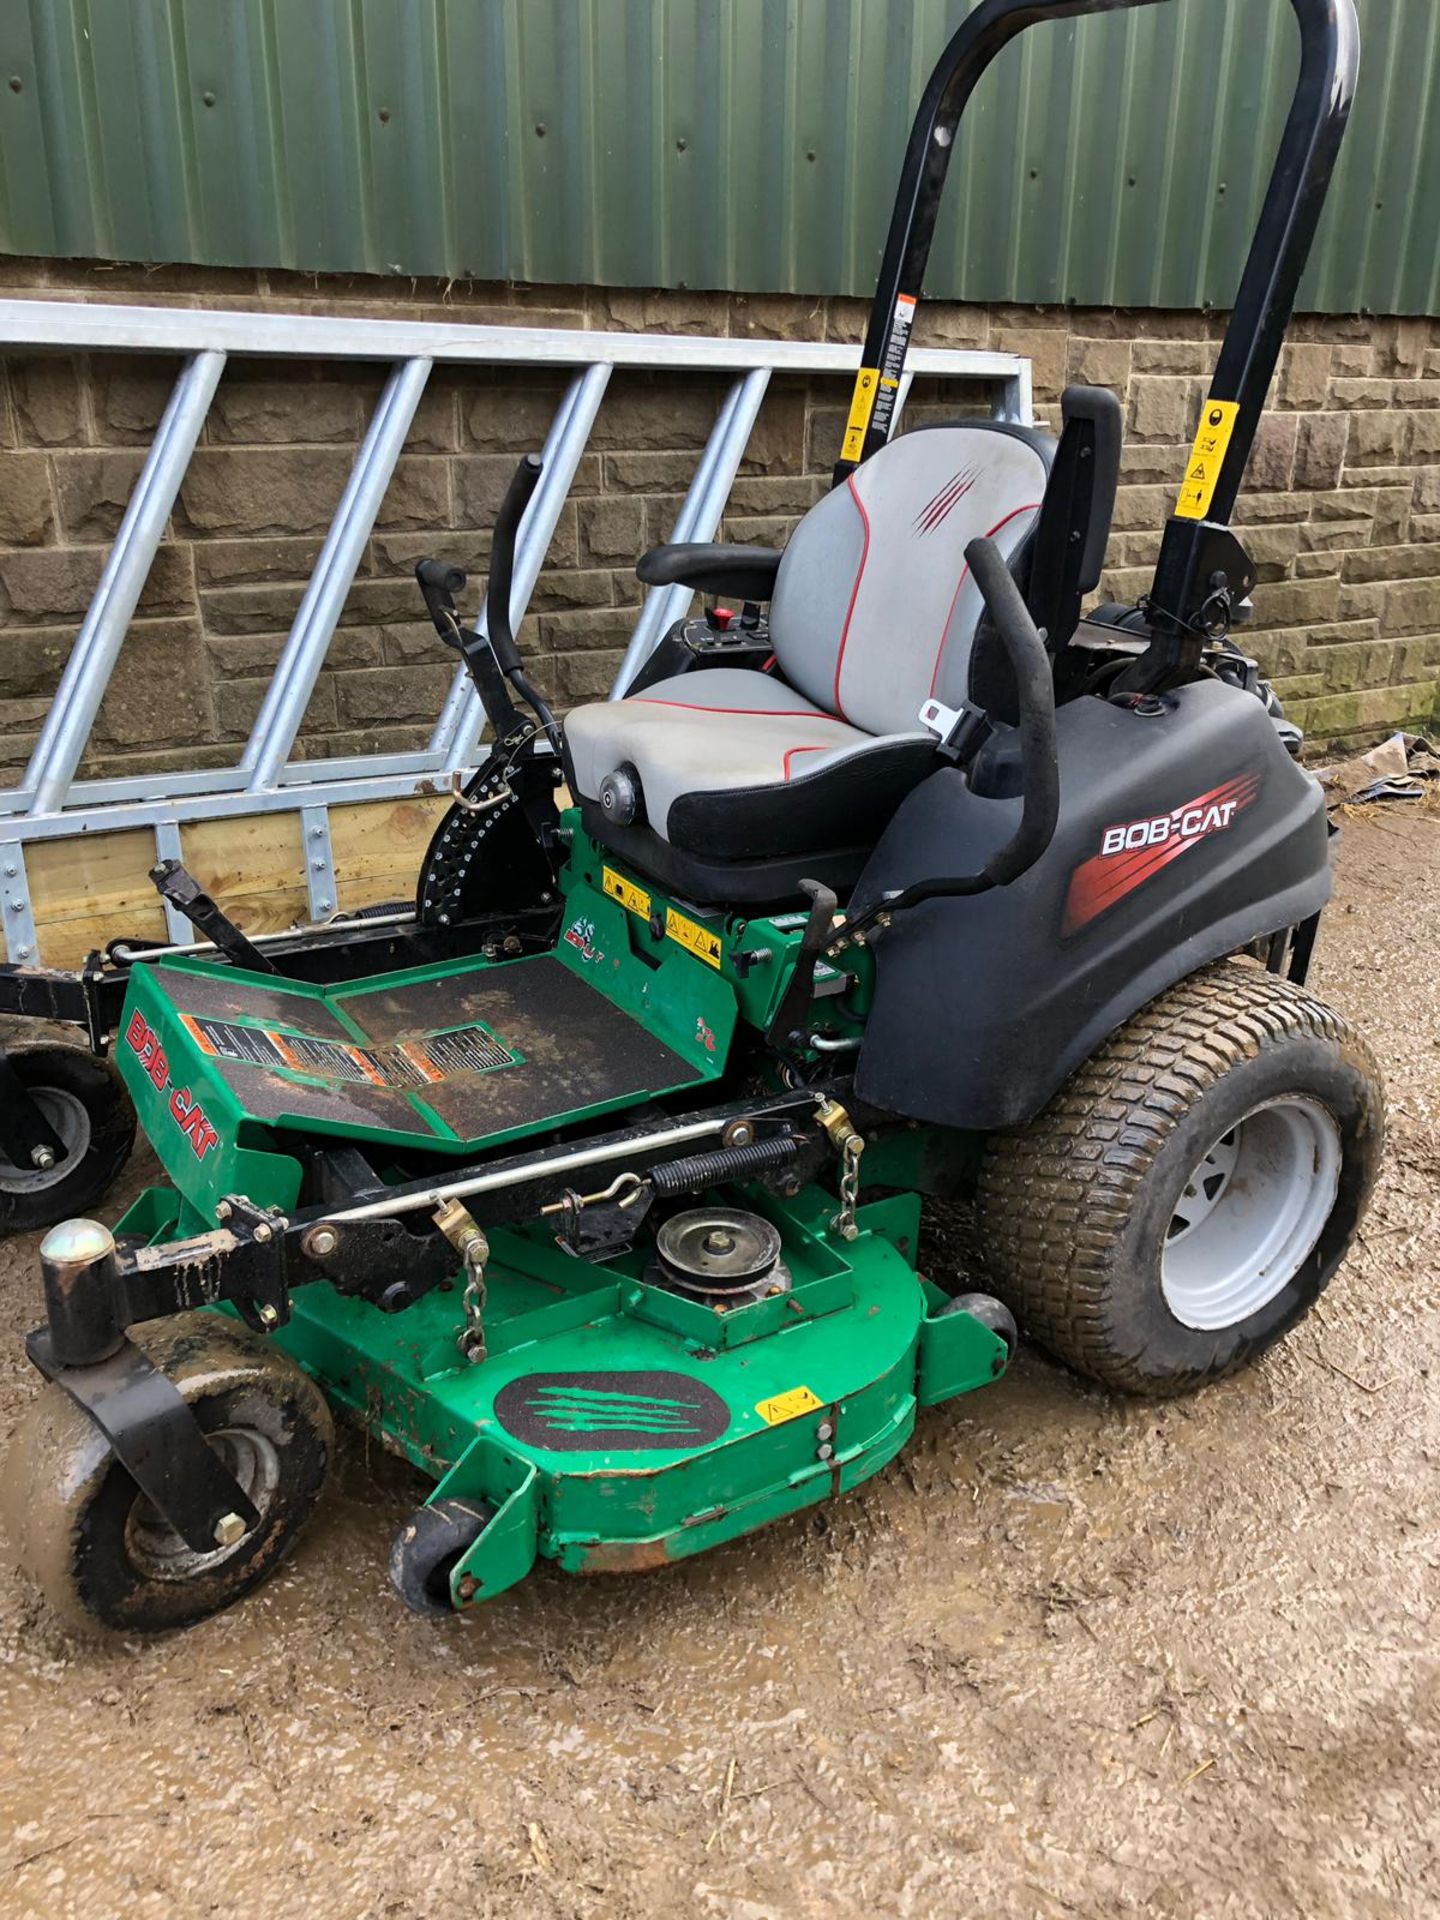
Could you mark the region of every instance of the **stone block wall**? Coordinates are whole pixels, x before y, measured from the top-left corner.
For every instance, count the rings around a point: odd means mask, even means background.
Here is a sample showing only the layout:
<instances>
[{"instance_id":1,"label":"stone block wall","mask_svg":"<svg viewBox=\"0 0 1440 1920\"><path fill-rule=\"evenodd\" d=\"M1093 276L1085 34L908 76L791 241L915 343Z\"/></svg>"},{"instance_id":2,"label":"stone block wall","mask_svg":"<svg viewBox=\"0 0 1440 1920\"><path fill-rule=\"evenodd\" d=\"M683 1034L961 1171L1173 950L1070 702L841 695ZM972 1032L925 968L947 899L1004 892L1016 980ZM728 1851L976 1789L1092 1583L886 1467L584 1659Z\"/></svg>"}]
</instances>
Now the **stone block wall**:
<instances>
[{"instance_id":1,"label":"stone block wall","mask_svg":"<svg viewBox=\"0 0 1440 1920\"><path fill-rule=\"evenodd\" d=\"M1440 322L1304 318L1295 326L1237 519L1262 572L1251 644L1303 726L1318 737L1368 738L1401 724L1431 725L1440 695ZM238 361L228 367L95 731L87 773L230 762L247 734L381 382L381 370ZM420 555L438 552L472 568L471 606L481 590L494 512L519 452L540 444L564 383L562 374L437 369L388 493L305 722L301 752L389 751L425 740L454 665L425 621L410 571ZM176 370L152 356L18 356L0 364L0 780L24 766ZM720 380L616 374L520 636L540 682L564 705L605 693L640 599L633 558L667 534L724 390ZM860 301L342 280L189 269L112 268L0 260L0 293L616 329L860 340L866 311ZM1215 316L936 306L923 309L922 341L996 347L1033 358L1038 414L1054 422L1067 379L1108 385L1125 398L1128 440L1105 594L1127 600L1144 591L1222 327ZM848 400L843 381L774 381L730 504L728 536L778 543L826 487ZM989 410L984 390L916 383L911 420Z\"/></svg>"}]
</instances>

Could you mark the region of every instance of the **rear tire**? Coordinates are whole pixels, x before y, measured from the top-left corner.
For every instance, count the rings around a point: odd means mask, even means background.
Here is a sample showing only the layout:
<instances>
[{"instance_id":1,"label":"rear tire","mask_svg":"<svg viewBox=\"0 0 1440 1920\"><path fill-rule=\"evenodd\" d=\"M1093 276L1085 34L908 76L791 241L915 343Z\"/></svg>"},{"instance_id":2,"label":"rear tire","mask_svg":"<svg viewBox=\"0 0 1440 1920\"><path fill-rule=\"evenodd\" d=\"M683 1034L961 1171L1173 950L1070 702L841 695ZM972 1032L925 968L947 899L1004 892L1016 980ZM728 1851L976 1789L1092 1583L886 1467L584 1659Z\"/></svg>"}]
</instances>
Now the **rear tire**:
<instances>
[{"instance_id":1,"label":"rear tire","mask_svg":"<svg viewBox=\"0 0 1440 1920\"><path fill-rule=\"evenodd\" d=\"M1079 1070L1032 1124L988 1141L979 1181L979 1228L988 1281L1032 1337L1073 1368L1113 1388L1152 1396L1185 1393L1236 1371L1284 1336L1314 1303L1344 1258L1377 1178L1383 1144L1384 1096L1378 1068L1367 1045L1339 1015L1300 987L1241 963L1225 962L1189 978L1134 1016Z\"/></svg>"}]
</instances>

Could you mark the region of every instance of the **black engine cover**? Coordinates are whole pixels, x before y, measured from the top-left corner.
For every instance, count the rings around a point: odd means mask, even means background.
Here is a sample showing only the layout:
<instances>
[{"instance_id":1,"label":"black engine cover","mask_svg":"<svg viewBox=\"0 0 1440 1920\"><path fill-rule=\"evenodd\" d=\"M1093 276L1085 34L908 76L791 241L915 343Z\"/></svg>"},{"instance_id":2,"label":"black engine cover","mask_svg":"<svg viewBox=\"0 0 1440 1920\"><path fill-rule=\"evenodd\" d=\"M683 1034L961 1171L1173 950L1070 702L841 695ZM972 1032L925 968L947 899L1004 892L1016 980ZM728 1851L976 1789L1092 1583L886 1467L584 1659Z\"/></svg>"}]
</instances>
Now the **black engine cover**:
<instances>
[{"instance_id":1,"label":"black engine cover","mask_svg":"<svg viewBox=\"0 0 1440 1920\"><path fill-rule=\"evenodd\" d=\"M902 914L875 938L877 989L857 1065L856 1090L868 1103L924 1122L984 1130L1024 1123L1037 1113L1075 1068L1135 1011L1196 968L1319 911L1330 895L1327 823L1320 786L1290 757L1260 700L1208 679L1167 694L1153 713L1084 696L1057 714L1061 809L1054 839L1039 863L1015 883L978 896L934 901ZM1021 802L978 796L956 768L933 774L902 803L856 886L854 904L864 904L921 879L974 872L1015 831Z\"/></svg>"}]
</instances>

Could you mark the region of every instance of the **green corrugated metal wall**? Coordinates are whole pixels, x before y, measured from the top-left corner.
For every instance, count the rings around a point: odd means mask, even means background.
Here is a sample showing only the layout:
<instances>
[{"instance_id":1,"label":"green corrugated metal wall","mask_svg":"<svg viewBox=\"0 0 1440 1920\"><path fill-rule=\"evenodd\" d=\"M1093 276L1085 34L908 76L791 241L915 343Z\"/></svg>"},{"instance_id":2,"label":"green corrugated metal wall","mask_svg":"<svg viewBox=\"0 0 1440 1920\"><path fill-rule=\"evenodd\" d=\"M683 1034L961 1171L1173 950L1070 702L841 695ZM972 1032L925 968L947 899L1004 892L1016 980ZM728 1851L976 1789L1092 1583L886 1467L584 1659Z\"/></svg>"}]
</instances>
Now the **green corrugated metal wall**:
<instances>
[{"instance_id":1,"label":"green corrugated metal wall","mask_svg":"<svg viewBox=\"0 0 1440 1920\"><path fill-rule=\"evenodd\" d=\"M0 250L16 253L587 283L868 293L910 112L934 55L967 9L965 0L0 0ZM1191 307L1229 304L1294 75L1295 28L1285 0L1175 0L1168 7L1037 28L1004 55L975 100L953 169L928 291L979 300ZM1302 305L1333 311L1440 312L1440 7L1435 0L1360 0L1365 43L1356 113Z\"/></svg>"}]
</instances>

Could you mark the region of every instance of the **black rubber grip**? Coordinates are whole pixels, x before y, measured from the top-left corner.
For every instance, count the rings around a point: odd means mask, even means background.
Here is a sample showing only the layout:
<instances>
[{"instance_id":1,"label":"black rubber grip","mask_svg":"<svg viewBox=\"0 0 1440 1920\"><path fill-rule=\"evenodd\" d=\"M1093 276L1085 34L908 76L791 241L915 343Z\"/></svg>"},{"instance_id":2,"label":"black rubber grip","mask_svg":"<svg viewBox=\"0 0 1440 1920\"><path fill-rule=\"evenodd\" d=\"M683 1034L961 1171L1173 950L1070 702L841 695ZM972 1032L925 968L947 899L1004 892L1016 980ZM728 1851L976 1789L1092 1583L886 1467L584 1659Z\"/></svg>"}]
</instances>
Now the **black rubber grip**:
<instances>
[{"instance_id":1,"label":"black rubber grip","mask_svg":"<svg viewBox=\"0 0 1440 1920\"><path fill-rule=\"evenodd\" d=\"M433 558L425 558L418 563L415 570L417 579L422 587L452 597L464 591L467 579L465 570L457 565Z\"/></svg>"},{"instance_id":2,"label":"black rubber grip","mask_svg":"<svg viewBox=\"0 0 1440 1920\"><path fill-rule=\"evenodd\" d=\"M688 1156L653 1167L647 1176L656 1195L662 1197L693 1193L755 1173L776 1169L793 1161L799 1151L795 1137L784 1135L765 1141Z\"/></svg>"},{"instance_id":3,"label":"black rubber grip","mask_svg":"<svg viewBox=\"0 0 1440 1920\"><path fill-rule=\"evenodd\" d=\"M515 550L520 523L540 478L543 463L539 455L527 454L522 458L504 496L493 529L491 563L486 602L486 632L494 656L504 675L511 676L521 665L510 622L510 608Z\"/></svg>"},{"instance_id":4,"label":"black rubber grip","mask_svg":"<svg viewBox=\"0 0 1440 1920\"><path fill-rule=\"evenodd\" d=\"M1044 644L1006 561L993 541L984 537L973 540L965 550L965 557L1013 671L1018 695L1017 730L1022 748L1023 798L1021 822L1014 836L986 864L984 874L993 885L1004 885L1034 864L1052 840L1060 808L1053 669Z\"/></svg>"}]
</instances>

